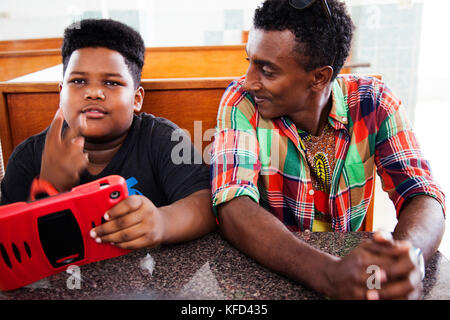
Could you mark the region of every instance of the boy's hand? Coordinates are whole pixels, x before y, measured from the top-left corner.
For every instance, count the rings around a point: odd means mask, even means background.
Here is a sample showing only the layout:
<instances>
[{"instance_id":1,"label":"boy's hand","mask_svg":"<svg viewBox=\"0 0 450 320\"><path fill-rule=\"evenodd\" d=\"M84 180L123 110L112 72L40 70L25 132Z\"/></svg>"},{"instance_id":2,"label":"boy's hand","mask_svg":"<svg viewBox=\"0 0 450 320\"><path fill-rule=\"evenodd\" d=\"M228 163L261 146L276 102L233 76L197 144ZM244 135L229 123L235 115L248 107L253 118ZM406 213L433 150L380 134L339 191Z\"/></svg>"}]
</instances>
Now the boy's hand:
<instances>
[{"instance_id":1,"label":"boy's hand","mask_svg":"<svg viewBox=\"0 0 450 320\"><path fill-rule=\"evenodd\" d=\"M78 132L68 127L65 131L63 137L60 137L64 119L60 107L55 115L47 133L42 158L40 174L40 178L44 179L51 183L59 192L70 190L79 180L80 173L87 168L89 162L87 153L83 153L84 143L84 138L80 136Z\"/></svg>"},{"instance_id":2,"label":"boy's hand","mask_svg":"<svg viewBox=\"0 0 450 320\"><path fill-rule=\"evenodd\" d=\"M106 222L99 226L91 230L90 235L98 242L109 242L123 249L138 249L146 247L155 247L162 243L165 229L165 225L161 210L156 207L148 198L138 195L133 195L123 200L108 211L105 215Z\"/></svg>"}]
</instances>

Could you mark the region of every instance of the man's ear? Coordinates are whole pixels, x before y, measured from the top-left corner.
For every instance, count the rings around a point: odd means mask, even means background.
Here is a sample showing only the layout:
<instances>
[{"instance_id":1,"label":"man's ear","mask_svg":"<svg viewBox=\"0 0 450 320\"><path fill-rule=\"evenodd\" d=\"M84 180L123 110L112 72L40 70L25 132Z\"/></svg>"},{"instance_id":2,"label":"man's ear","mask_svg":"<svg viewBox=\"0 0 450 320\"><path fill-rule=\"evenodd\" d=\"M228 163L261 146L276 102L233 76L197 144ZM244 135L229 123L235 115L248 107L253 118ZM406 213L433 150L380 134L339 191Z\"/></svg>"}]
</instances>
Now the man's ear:
<instances>
[{"instance_id":1,"label":"man's ear","mask_svg":"<svg viewBox=\"0 0 450 320\"><path fill-rule=\"evenodd\" d=\"M314 77L313 88L318 89L316 90L321 90L329 85L331 81L333 74L333 68L330 66L326 66L315 69L314 73Z\"/></svg>"},{"instance_id":2,"label":"man's ear","mask_svg":"<svg viewBox=\"0 0 450 320\"><path fill-rule=\"evenodd\" d=\"M59 94L61 92L63 85L61 81L58 85Z\"/></svg>"},{"instance_id":3,"label":"man's ear","mask_svg":"<svg viewBox=\"0 0 450 320\"><path fill-rule=\"evenodd\" d=\"M135 93L134 102L134 110L135 112L139 112L141 109L143 104L145 92L142 86L140 86L136 89Z\"/></svg>"}]
</instances>

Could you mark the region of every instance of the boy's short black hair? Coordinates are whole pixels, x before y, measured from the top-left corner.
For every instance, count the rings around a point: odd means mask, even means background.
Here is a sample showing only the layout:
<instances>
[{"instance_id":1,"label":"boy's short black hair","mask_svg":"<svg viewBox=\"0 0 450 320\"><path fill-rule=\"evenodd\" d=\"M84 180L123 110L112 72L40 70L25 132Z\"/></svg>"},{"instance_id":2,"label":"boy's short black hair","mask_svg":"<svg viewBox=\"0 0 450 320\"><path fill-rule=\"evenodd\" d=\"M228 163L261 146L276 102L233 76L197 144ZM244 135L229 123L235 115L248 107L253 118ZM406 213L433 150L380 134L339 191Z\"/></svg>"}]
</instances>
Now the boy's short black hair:
<instances>
[{"instance_id":1,"label":"boy's short black hair","mask_svg":"<svg viewBox=\"0 0 450 320\"><path fill-rule=\"evenodd\" d=\"M317 0L309 7L302 10L296 9L289 4L289 0L266 0L261 6L256 9L253 22L256 29L260 29L268 31L277 31L290 30L295 36L297 44L294 50L301 55L308 58L308 62L301 66L308 72L318 67L329 65L333 67L334 72L332 78L333 81L342 68L351 48L354 25L347 11L344 3L336 0L328 0L327 2L331 13L332 25L329 20L322 5L322 0Z\"/></svg>"},{"instance_id":2,"label":"boy's short black hair","mask_svg":"<svg viewBox=\"0 0 450 320\"><path fill-rule=\"evenodd\" d=\"M123 56L126 64L134 80L135 88L140 85L142 69L144 64L145 50L144 42L140 34L132 28L120 22L110 19L86 19L72 24L65 29L63 42L61 50L63 62L63 73L65 73L71 54L76 50L88 47L102 47L117 51Z\"/></svg>"}]
</instances>

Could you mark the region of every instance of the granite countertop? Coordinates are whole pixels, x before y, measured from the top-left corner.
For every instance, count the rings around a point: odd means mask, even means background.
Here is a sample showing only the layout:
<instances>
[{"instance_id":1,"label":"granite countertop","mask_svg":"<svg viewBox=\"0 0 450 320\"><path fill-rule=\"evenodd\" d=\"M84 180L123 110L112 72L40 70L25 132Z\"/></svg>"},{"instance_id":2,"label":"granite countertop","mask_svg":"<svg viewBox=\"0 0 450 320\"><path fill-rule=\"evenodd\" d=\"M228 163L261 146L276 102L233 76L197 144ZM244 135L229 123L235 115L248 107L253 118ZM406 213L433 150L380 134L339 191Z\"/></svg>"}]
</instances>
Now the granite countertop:
<instances>
[{"instance_id":1,"label":"granite countertop","mask_svg":"<svg viewBox=\"0 0 450 320\"><path fill-rule=\"evenodd\" d=\"M261 266L231 246L217 233L213 233L196 240L181 244L164 246L153 249L141 249L120 257L88 264L80 267L80 274L87 280L79 282L79 286L74 288L69 274L65 272L54 275L19 289L0 293L0 299L28 300L49 299L202 299L284 300L325 299L321 295L280 275L276 274ZM343 256L347 254L364 238L369 238L371 234L363 232L341 233L326 232L322 233L296 233L296 235L313 246L334 255ZM450 299L450 262L438 251L427 265L423 299ZM154 266L143 267L143 262L154 262Z\"/></svg>"}]
</instances>

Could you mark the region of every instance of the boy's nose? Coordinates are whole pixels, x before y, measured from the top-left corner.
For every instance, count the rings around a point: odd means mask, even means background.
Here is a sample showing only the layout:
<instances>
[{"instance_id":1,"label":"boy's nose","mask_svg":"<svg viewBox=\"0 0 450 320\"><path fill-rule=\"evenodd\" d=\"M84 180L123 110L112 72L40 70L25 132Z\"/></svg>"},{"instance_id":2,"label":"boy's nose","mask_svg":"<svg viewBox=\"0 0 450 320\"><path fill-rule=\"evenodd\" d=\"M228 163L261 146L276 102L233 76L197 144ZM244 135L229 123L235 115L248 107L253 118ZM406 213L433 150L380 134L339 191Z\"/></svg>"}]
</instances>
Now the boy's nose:
<instances>
[{"instance_id":1,"label":"boy's nose","mask_svg":"<svg viewBox=\"0 0 450 320\"><path fill-rule=\"evenodd\" d=\"M88 100L104 100L105 98L105 96L102 90L100 89L93 89L87 88L89 89L86 89L84 98Z\"/></svg>"}]
</instances>

